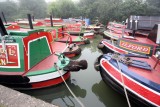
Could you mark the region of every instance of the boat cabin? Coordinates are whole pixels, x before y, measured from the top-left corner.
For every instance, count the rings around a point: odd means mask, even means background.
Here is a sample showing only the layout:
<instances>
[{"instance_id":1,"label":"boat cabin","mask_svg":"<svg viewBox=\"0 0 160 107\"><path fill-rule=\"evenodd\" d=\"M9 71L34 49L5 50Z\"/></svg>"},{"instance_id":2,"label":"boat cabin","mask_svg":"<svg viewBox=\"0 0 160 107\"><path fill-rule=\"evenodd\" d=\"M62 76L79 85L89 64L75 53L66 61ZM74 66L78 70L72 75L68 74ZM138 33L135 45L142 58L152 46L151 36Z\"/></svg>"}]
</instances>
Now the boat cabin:
<instances>
[{"instance_id":1,"label":"boat cabin","mask_svg":"<svg viewBox=\"0 0 160 107\"><path fill-rule=\"evenodd\" d=\"M18 72L22 72L30 70L30 69L41 61L45 58L52 54L53 50L52 52L51 44L52 40L48 34L48 32L44 32L42 29L38 30L32 30L26 29L26 31L8 31L8 35L5 35L2 40L1 38L0 47L1 52L0 57L0 65L1 71L7 71Z\"/></svg>"}]
</instances>

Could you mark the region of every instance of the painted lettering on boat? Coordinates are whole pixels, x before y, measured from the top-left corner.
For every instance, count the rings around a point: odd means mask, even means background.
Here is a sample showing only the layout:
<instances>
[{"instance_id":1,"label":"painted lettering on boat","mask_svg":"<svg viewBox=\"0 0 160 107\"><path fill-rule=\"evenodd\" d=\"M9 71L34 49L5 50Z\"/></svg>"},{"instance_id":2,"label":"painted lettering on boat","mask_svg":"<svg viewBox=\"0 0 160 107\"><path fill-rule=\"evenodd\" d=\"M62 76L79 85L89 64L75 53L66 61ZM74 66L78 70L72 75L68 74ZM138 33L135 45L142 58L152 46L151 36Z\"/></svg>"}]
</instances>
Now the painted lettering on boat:
<instances>
[{"instance_id":1,"label":"painted lettering on boat","mask_svg":"<svg viewBox=\"0 0 160 107\"><path fill-rule=\"evenodd\" d=\"M130 50L136 52L147 54L151 53L150 52L150 47L149 46L145 46L138 44L136 44L134 43L121 40L120 41L119 46L128 50Z\"/></svg>"},{"instance_id":2,"label":"painted lettering on boat","mask_svg":"<svg viewBox=\"0 0 160 107\"><path fill-rule=\"evenodd\" d=\"M2 48L0 48L0 54L6 53L4 52L6 51Z\"/></svg>"},{"instance_id":3,"label":"painted lettering on boat","mask_svg":"<svg viewBox=\"0 0 160 107\"><path fill-rule=\"evenodd\" d=\"M6 64L6 60L4 59L0 59L0 66L5 66Z\"/></svg>"},{"instance_id":4,"label":"painted lettering on boat","mask_svg":"<svg viewBox=\"0 0 160 107\"><path fill-rule=\"evenodd\" d=\"M11 44L7 44L6 43L5 48L6 49L2 48L2 44L0 44L0 67L15 67L15 68L19 67L19 56L18 45L17 44L13 44L9 45Z\"/></svg>"}]
</instances>

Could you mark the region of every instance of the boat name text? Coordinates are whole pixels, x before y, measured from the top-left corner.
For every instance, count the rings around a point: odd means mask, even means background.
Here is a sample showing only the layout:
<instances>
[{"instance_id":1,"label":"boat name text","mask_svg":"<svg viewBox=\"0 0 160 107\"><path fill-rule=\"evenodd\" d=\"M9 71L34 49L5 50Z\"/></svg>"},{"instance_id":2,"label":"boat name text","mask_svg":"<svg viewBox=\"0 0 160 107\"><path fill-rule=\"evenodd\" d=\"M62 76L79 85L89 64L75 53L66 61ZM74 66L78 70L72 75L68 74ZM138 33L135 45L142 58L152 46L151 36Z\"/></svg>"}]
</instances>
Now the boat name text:
<instances>
[{"instance_id":1,"label":"boat name text","mask_svg":"<svg viewBox=\"0 0 160 107\"><path fill-rule=\"evenodd\" d=\"M150 52L150 47L148 46L144 46L139 44L135 44L130 42L123 41L121 40L119 45L121 46L119 47L125 48L125 49L137 52L147 54L151 53Z\"/></svg>"}]
</instances>

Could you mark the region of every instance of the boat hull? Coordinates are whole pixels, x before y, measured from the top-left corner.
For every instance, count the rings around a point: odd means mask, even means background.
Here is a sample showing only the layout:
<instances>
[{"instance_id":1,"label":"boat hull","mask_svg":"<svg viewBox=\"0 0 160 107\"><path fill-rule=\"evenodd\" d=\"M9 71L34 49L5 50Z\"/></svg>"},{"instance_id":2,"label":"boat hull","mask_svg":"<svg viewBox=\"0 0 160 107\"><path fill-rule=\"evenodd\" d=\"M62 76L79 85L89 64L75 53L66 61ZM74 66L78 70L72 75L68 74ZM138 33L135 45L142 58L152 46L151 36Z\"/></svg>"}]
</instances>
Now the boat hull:
<instances>
[{"instance_id":1,"label":"boat hull","mask_svg":"<svg viewBox=\"0 0 160 107\"><path fill-rule=\"evenodd\" d=\"M72 41L72 43L76 43L78 45L89 44L91 42L87 39L83 40L77 41ZM66 43L68 41L62 40L58 40L55 42L59 42Z\"/></svg>"},{"instance_id":2,"label":"boat hull","mask_svg":"<svg viewBox=\"0 0 160 107\"><path fill-rule=\"evenodd\" d=\"M63 52L63 54L67 57L71 58L77 56L81 54L81 48L78 47L77 49L73 49L69 51ZM69 50L69 49L68 48L68 50Z\"/></svg>"},{"instance_id":3,"label":"boat hull","mask_svg":"<svg viewBox=\"0 0 160 107\"><path fill-rule=\"evenodd\" d=\"M94 33L84 33L83 37L85 38L92 39L94 38Z\"/></svg>"},{"instance_id":4,"label":"boat hull","mask_svg":"<svg viewBox=\"0 0 160 107\"><path fill-rule=\"evenodd\" d=\"M40 81L40 77L39 79L38 76L34 76L35 79L36 77L36 81L25 82L21 83L23 82L19 83L14 83L6 82L6 83L4 82L0 83L1 84L8 87L18 90L26 90L37 89L49 87L58 85L59 84L63 83L63 81L60 75L57 77L55 79L53 75L53 78L47 79L46 80L44 75L46 74L42 75L39 75L42 77ZM66 72L63 76L64 79L66 80L70 78L70 72ZM30 79L31 79L29 76L27 77Z\"/></svg>"},{"instance_id":5,"label":"boat hull","mask_svg":"<svg viewBox=\"0 0 160 107\"><path fill-rule=\"evenodd\" d=\"M103 70L102 68L100 73L103 80L106 84L107 85L108 85L113 89L120 94L125 96L124 90L122 86L117 82L109 75L108 75L104 69ZM128 98L129 96L129 101L131 101L131 102L136 104L141 107L145 107L143 106L148 107L157 107L153 105L140 98L131 92L127 90Z\"/></svg>"},{"instance_id":6,"label":"boat hull","mask_svg":"<svg viewBox=\"0 0 160 107\"><path fill-rule=\"evenodd\" d=\"M127 91L127 95L129 96L130 101L136 102L137 104L141 106L141 105L150 106L148 107L154 106L152 107L159 106L160 104L160 100L159 102L160 95L159 97L159 92L158 88L156 88L157 85L153 83L154 82L148 80L144 78L139 78L139 75L138 75L132 72L134 71L129 71L127 70L127 66L122 64L123 63L119 63L122 69L122 71L119 70L116 66L116 61L112 59L111 60L109 55L108 57L109 53L108 55L99 57L98 59L100 62L99 70L97 71L100 71L102 78L102 79L114 89L120 93L124 95L124 84ZM152 85L150 84L154 84L154 86ZM143 80L140 80L141 79Z\"/></svg>"}]
</instances>

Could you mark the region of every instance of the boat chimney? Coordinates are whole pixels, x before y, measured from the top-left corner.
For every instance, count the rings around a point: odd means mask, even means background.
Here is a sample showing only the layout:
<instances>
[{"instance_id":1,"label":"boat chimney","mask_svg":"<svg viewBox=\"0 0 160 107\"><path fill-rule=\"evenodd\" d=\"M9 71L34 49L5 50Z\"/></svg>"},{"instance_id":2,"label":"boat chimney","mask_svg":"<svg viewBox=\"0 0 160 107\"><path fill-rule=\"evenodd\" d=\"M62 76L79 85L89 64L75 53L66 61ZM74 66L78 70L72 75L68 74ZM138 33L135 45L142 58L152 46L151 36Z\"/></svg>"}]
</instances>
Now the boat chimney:
<instances>
[{"instance_id":1,"label":"boat chimney","mask_svg":"<svg viewBox=\"0 0 160 107\"><path fill-rule=\"evenodd\" d=\"M53 27L53 23L52 16L51 14L50 17L51 27Z\"/></svg>"},{"instance_id":2,"label":"boat chimney","mask_svg":"<svg viewBox=\"0 0 160 107\"><path fill-rule=\"evenodd\" d=\"M2 11L2 15L5 22L7 25L7 22L3 12Z\"/></svg>"},{"instance_id":3,"label":"boat chimney","mask_svg":"<svg viewBox=\"0 0 160 107\"><path fill-rule=\"evenodd\" d=\"M1 17L0 18L0 30L1 36L3 36L8 35L3 23Z\"/></svg>"},{"instance_id":4,"label":"boat chimney","mask_svg":"<svg viewBox=\"0 0 160 107\"><path fill-rule=\"evenodd\" d=\"M31 16L30 14L27 14L29 23L30 29L33 29L33 26Z\"/></svg>"}]
</instances>

